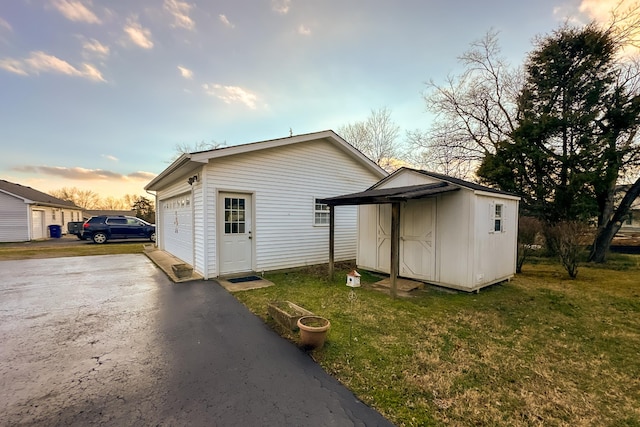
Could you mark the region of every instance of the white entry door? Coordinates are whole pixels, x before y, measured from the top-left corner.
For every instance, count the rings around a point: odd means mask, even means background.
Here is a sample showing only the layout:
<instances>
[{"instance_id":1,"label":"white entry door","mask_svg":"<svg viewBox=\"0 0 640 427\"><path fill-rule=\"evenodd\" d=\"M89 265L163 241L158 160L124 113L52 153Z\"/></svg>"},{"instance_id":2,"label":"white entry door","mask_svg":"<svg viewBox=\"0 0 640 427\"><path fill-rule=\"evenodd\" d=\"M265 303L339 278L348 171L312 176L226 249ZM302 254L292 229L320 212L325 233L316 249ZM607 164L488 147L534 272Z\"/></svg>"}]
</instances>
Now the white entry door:
<instances>
[{"instance_id":1,"label":"white entry door","mask_svg":"<svg viewBox=\"0 0 640 427\"><path fill-rule=\"evenodd\" d=\"M435 250L434 246L435 238L435 213L436 199L423 199L412 201L402 206L400 225L400 275L407 277L426 280L433 280L435 265Z\"/></svg>"},{"instance_id":2,"label":"white entry door","mask_svg":"<svg viewBox=\"0 0 640 427\"><path fill-rule=\"evenodd\" d=\"M44 211L38 210L32 210L32 239L42 239L46 237L45 233L44 220Z\"/></svg>"},{"instance_id":3,"label":"white entry door","mask_svg":"<svg viewBox=\"0 0 640 427\"><path fill-rule=\"evenodd\" d=\"M251 195L247 194L225 193L220 193L218 205L219 233L220 275L252 271L253 262L252 255L253 251L252 214L251 208L252 204Z\"/></svg>"}]
</instances>

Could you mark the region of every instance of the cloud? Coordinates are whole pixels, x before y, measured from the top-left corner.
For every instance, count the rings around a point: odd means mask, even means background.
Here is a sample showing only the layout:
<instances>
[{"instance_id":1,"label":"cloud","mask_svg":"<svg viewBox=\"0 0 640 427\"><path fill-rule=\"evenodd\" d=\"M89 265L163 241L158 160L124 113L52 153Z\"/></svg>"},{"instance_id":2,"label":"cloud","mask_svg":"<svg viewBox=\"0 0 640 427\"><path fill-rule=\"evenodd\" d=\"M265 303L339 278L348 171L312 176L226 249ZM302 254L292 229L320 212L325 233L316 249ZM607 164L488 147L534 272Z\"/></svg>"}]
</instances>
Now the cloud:
<instances>
[{"instance_id":1,"label":"cloud","mask_svg":"<svg viewBox=\"0 0 640 427\"><path fill-rule=\"evenodd\" d=\"M13 31L12 26L5 20L1 17L0 18L0 31L4 31L11 32Z\"/></svg>"},{"instance_id":2,"label":"cloud","mask_svg":"<svg viewBox=\"0 0 640 427\"><path fill-rule=\"evenodd\" d=\"M54 0L52 4L63 16L72 21L89 23L94 24L99 24L101 23L100 19L79 0Z\"/></svg>"},{"instance_id":3,"label":"cloud","mask_svg":"<svg viewBox=\"0 0 640 427\"><path fill-rule=\"evenodd\" d=\"M137 180L150 180L157 175L149 172L138 171L127 174L123 174L116 172L100 169L89 169L78 167L58 167L44 166L22 165L24 166L13 167L12 170L17 172L34 173L79 181L112 180L124 181Z\"/></svg>"},{"instance_id":4,"label":"cloud","mask_svg":"<svg viewBox=\"0 0 640 427\"><path fill-rule=\"evenodd\" d=\"M84 63L82 65L83 71L80 72L82 76L91 80L96 81L106 82L101 73L97 68L90 64Z\"/></svg>"},{"instance_id":5,"label":"cloud","mask_svg":"<svg viewBox=\"0 0 640 427\"><path fill-rule=\"evenodd\" d=\"M569 22L574 25L584 25L592 21L595 21L604 24L610 23L612 18L612 12L616 12L617 15L623 15L638 4L633 0L581 0L578 5L567 3L555 7L553 12L556 19Z\"/></svg>"},{"instance_id":6,"label":"cloud","mask_svg":"<svg viewBox=\"0 0 640 427\"><path fill-rule=\"evenodd\" d=\"M311 35L311 30L303 25L301 24L298 28L298 34L304 35L306 36Z\"/></svg>"},{"instance_id":7,"label":"cloud","mask_svg":"<svg viewBox=\"0 0 640 427\"><path fill-rule=\"evenodd\" d=\"M256 103L258 99L257 95L246 89L236 86L225 86L218 84L203 84L202 86L206 94L217 97L228 104L239 103L246 105L249 109L256 109Z\"/></svg>"},{"instance_id":8,"label":"cloud","mask_svg":"<svg viewBox=\"0 0 640 427\"><path fill-rule=\"evenodd\" d=\"M192 79L193 77L193 71L187 68L181 66L177 66L180 72L182 77L186 79Z\"/></svg>"},{"instance_id":9,"label":"cloud","mask_svg":"<svg viewBox=\"0 0 640 427\"><path fill-rule=\"evenodd\" d=\"M142 48L147 49L151 49L154 45L151 39L151 34L150 30L142 27L136 20L138 19L130 18L127 25L125 26L124 30L127 34L132 42L136 45Z\"/></svg>"},{"instance_id":10,"label":"cloud","mask_svg":"<svg viewBox=\"0 0 640 427\"><path fill-rule=\"evenodd\" d=\"M193 5L188 3L176 0L165 0L164 3L163 8L168 12L174 17L174 22L171 26L175 28L182 28L192 30L195 28L195 22L190 18L189 13Z\"/></svg>"},{"instance_id":11,"label":"cloud","mask_svg":"<svg viewBox=\"0 0 640 427\"><path fill-rule=\"evenodd\" d=\"M290 8L291 0L272 0L271 5L272 3L272 9L276 12L280 14L287 14Z\"/></svg>"},{"instance_id":12,"label":"cloud","mask_svg":"<svg viewBox=\"0 0 640 427\"><path fill-rule=\"evenodd\" d=\"M119 160L118 158L112 155L107 155L103 154L100 156L106 159L111 161L118 162Z\"/></svg>"},{"instance_id":13,"label":"cloud","mask_svg":"<svg viewBox=\"0 0 640 427\"><path fill-rule=\"evenodd\" d=\"M132 179L140 180L149 181L156 177L158 175L153 173L142 171L137 171L126 175L127 178Z\"/></svg>"},{"instance_id":14,"label":"cloud","mask_svg":"<svg viewBox=\"0 0 640 427\"><path fill-rule=\"evenodd\" d=\"M219 20L226 26L230 28L235 28L235 25L230 22L226 16L227 15L221 14L219 16Z\"/></svg>"},{"instance_id":15,"label":"cloud","mask_svg":"<svg viewBox=\"0 0 640 427\"><path fill-rule=\"evenodd\" d=\"M86 53L100 57L104 57L108 56L110 52L110 48L107 46L94 39L90 39L83 42L83 48Z\"/></svg>"},{"instance_id":16,"label":"cloud","mask_svg":"<svg viewBox=\"0 0 640 427\"><path fill-rule=\"evenodd\" d=\"M25 66L22 61L9 58L4 59L0 59L0 69L3 69L12 73L27 76L28 72L25 70Z\"/></svg>"},{"instance_id":17,"label":"cloud","mask_svg":"<svg viewBox=\"0 0 640 427\"><path fill-rule=\"evenodd\" d=\"M61 59L41 51L31 52L28 58L19 60L10 58L0 59L0 68L15 74L26 76L40 74L41 72L59 74L85 78L94 81L106 82L99 70L91 64L83 63L79 69Z\"/></svg>"},{"instance_id":18,"label":"cloud","mask_svg":"<svg viewBox=\"0 0 640 427\"><path fill-rule=\"evenodd\" d=\"M579 11L586 14L592 19L602 22L606 22L611 17L610 13L619 3L621 4L625 2L620 2L620 0L582 0L582 1L579 7Z\"/></svg>"}]
</instances>

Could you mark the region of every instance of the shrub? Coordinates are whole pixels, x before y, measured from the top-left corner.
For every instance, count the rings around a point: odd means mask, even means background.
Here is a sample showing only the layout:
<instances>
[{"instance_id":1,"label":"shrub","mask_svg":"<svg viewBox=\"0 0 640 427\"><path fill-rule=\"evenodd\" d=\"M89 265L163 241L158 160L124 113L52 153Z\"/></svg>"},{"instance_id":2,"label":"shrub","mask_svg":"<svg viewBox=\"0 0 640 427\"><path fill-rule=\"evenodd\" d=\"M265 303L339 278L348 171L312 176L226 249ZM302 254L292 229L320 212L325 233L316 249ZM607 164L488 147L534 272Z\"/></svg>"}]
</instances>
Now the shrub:
<instances>
[{"instance_id":1,"label":"shrub","mask_svg":"<svg viewBox=\"0 0 640 427\"><path fill-rule=\"evenodd\" d=\"M517 263L516 264L516 273L521 273L523 264L526 260L540 245L538 244L541 231L542 231L542 223L537 218L524 216L519 218L518 227Z\"/></svg>"},{"instance_id":2,"label":"shrub","mask_svg":"<svg viewBox=\"0 0 640 427\"><path fill-rule=\"evenodd\" d=\"M559 257L563 266L571 278L576 278L578 271L578 266L581 255L585 252L585 248L590 240L590 229L588 225L582 222L576 221L563 221L554 225L548 226L546 230L546 235L548 246L552 247Z\"/></svg>"}]
</instances>

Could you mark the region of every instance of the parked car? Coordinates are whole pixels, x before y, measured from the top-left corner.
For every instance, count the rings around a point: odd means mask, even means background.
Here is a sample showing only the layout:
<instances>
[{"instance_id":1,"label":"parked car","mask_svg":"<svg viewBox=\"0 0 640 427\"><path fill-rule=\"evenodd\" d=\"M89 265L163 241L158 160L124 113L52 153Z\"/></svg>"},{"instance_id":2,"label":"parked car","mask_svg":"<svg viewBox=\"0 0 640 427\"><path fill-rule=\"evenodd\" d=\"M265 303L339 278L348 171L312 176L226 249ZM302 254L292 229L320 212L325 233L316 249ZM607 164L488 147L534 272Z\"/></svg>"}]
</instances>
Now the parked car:
<instances>
[{"instance_id":1,"label":"parked car","mask_svg":"<svg viewBox=\"0 0 640 427\"><path fill-rule=\"evenodd\" d=\"M92 217L84 223L82 237L85 239L92 239L94 243L102 244L112 239L129 239L133 238L140 239L148 239L155 243L156 237L156 230L154 225L138 218L127 216L111 216L103 215Z\"/></svg>"},{"instance_id":2,"label":"parked car","mask_svg":"<svg viewBox=\"0 0 640 427\"><path fill-rule=\"evenodd\" d=\"M84 240L87 238L83 236L83 228L84 222L80 221L81 222L68 222L67 225L68 233L71 234L76 235L79 239Z\"/></svg>"}]
</instances>

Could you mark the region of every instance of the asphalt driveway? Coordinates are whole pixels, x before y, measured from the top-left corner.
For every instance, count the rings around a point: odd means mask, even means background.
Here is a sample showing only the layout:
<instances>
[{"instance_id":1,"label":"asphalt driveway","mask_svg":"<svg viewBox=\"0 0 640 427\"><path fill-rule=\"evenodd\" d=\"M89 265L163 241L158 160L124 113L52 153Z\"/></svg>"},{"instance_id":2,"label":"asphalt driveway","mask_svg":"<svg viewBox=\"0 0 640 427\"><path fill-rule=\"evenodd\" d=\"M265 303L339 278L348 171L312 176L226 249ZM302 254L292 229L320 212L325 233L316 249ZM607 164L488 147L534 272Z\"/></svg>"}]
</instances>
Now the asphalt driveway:
<instances>
[{"instance_id":1,"label":"asphalt driveway","mask_svg":"<svg viewBox=\"0 0 640 427\"><path fill-rule=\"evenodd\" d=\"M294 345L280 338L214 281L203 281L173 284L143 255L113 255L107 256L0 261L0 425L112 425L303 426L391 426L388 421L358 400Z\"/></svg>"}]
</instances>

